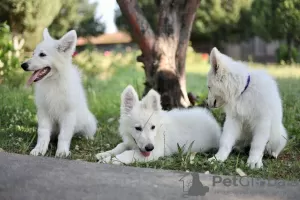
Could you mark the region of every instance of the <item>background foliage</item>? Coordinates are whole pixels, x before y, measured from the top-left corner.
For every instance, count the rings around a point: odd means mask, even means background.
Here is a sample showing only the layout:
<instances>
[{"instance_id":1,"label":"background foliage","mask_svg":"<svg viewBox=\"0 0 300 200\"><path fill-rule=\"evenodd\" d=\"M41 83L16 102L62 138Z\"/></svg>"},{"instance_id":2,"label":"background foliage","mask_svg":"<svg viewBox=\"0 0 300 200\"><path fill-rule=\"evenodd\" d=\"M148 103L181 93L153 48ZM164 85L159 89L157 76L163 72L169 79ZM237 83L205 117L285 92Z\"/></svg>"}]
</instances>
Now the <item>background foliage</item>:
<instances>
[{"instance_id":1,"label":"background foliage","mask_svg":"<svg viewBox=\"0 0 300 200\"><path fill-rule=\"evenodd\" d=\"M54 0L50 1L44 0L34 1L36 0L2 0L0 7L0 23L6 22L10 25L12 33L15 35L22 35L26 41L25 45L25 49L32 50L37 43L42 39L42 32L45 27L49 27L50 32L56 37L61 37L67 30L74 29L78 30L78 35L96 34L100 32L98 23L94 19L95 4L88 4L88 0L64 0L66 1Z\"/></svg>"},{"instance_id":2,"label":"background foliage","mask_svg":"<svg viewBox=\"0 0 300 200\"><path fill-rule=\"evenodd\" d=\"M21 81L22 81L17 75L17 71L16 69L20 67L19 57L20 57L21 52L21 48L18 48L23 44L17 43L19 42L18 38L14 38L14 41L11 34L9 26L6 24L0 24L0 84L3 83L7 83L11 82L11 85L16 86L20 85Z\"/></svg>"},{"instance_id":3,"label":"background foliage","mask_svg":"<svg viewBox=\"0 0 300 200\"><path fill-rule=\"evenodd\" d=\"M292 48L299 48L300 34L300 28L299 24L300 18L300 0L273 0L269 1L263 0L202 0L199 8L197 11L190 41L211 44L221 47L224 42L237 42L248 39L255 35L260 37L268 41L276 39L285 41L287 50L287 58L284 58L285 61L297 61L293 57ZM25 48L31 50L37 42L41 39L42 31L45 27L50 27L50 33L56 37L61 37L67 30L76 29L79 35L87 36L101 33L103 29L102 25L95 21L94 16L96 5L88 3L88 0L67 0L63 1L57 0L50 1L42 0L37 1L33 0L1 0L4 2L0 4L0 23L6 21L11 28L13 35L21 35L26 39ZM152 27L155 27L158 19L158 10L154 0L139 0L138 2ZM125 19L121 16L117 20L119 27L124 30L130 30ZM282 60L281 56L278 60Z\"/></svg>"}]
</instances>

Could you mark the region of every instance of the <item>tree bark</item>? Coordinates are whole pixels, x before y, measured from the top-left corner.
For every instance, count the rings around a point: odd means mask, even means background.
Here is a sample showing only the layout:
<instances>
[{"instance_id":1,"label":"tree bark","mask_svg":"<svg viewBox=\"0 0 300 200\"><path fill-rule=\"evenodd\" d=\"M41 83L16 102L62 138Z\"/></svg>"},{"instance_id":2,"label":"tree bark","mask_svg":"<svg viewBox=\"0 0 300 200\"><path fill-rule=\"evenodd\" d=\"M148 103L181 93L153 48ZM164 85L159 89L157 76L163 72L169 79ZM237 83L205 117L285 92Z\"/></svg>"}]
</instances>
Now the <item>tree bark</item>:
<instances>
[{"instance_id":1,"label":"tree bark","mask_svg":"<svg viewBox=\"0 0 300 200\"><path fill-rule=\"evenodd\" d=\"M159 18L156 36L144 16L142 11L138 5L137 0L117 0L118 3L123 14L131 26L134 35L143 54L137 58L137 61L142 62L144 66L146 78L144 91L143 95L146 95L150 89L154 89L160 93L162 102L161 101L163 109L168 110L177 107L188 107L190 104L187 94L186 87L186 80L185 67L186 53L193 21L194 21L196 11L200 3L200 0L154 0L159 9Z\"/></svg>"}]
</instances>

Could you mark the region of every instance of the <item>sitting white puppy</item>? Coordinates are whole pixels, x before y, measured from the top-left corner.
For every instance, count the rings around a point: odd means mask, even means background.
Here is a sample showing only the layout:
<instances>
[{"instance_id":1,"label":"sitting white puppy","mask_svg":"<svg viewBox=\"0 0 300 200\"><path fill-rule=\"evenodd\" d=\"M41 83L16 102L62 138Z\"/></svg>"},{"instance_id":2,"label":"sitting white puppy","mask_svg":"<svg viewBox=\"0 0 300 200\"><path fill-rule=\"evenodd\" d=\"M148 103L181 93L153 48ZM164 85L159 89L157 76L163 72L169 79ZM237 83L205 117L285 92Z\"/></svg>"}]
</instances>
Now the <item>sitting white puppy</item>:
<instances>
[{"instance_id":1,"label":"sitting white puppy","mask_svg":"<svg viewBox=\"0 0 300 200\"><path fill-rule=\"evenodd\" d=\"M32 71L33 73L27 84L35 83L35 100L37 108L38 124L38 137L36 147L29 153L34 156L43 155L47 152L51 134L55 134L59 133L58 138L58 142L56 154L57 157L64 157L70 154L69 150L72 138L75 133L81 133L88 138L93 138L97 127L97 122L95 117L89 110L86 99L84 90L82 85L79 71L72 63L72 55L76 49L77 35L74 30L67 33L60 39L56 40L51 37L47 29L45 29L43 35L44 39L35 49L32 57L20 66L26 71Z\"/></svg>"},{"instance_id":2,"label":"sitting white puppy","mask_svg":"<svg viewBox=\"0 0 300 200\"><path fill-rule=\"evenodd\" d=\"M264 70L249 70L247 66L241 62L235 61L229 57L219 52L217 48L213 48L210 55L211 68L208 74L208 87L209 91L208 98L208 105L213 108L217 108L223 106L226 113L226 119L220 141L220 147L218 153L211 160L216 159L220 161L225 161L229 155L234 145L238 142L246 144L251 142L251 148L249 157L247 163L252 168L259 168L263 166L262 159L265 148L272 156L277 157L287 143L287 134L282 122L283 111L282 110L282 105L276 82Z\"/></svg>"},{"instance_id":3,"label":"sitting white puppy","mask_svg":"<svg viewBox=\"0 0 300 200\"><path fill-rule=\"evenodd\" d=\"M168 156L178 152L177 143L180 147L184 147L185 153L192 142L191 152L202 152L218 147L221 130L218 124L209 111L203 108L181 109L177 109L167 112L162 110L160 96L156 91L150 90L146 96L140 102L136 92L133 87L129 85L123 92L121 96L121 111L119 132L124 142L119 144L112 150L95 155L101 162L108 162L112 161L113 164L129 164L136 161L145 161L156 160L160 157L164 156Z\"/></svg>"}]
</instances>

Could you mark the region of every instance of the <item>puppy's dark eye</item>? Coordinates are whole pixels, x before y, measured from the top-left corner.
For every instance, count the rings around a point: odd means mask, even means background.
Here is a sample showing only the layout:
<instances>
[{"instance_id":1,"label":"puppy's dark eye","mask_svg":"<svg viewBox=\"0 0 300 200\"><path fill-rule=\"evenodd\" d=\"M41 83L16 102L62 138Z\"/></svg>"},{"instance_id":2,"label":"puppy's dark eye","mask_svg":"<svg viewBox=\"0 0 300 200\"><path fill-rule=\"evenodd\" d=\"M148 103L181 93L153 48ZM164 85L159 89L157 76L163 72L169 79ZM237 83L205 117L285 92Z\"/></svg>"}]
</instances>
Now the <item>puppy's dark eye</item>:
<instances>
[{"instance_id":1,"label":"puppy's dark eye","mask_svg":"<svg viewBox=\"0 0 300 200\"><path fill-rule=\"evenodd\" d=\"M140 126L138 126L134 128L138 131L142 131L142 127Z\"/></svg>"},{"instance_id":2,"label":"puppy's dark eye","mask_svg":"<svg viewBox=\"0 0 300 200\"><path fill-rule=\"evenodd\" d=\"M40 53L39 56L41 57L45 57L47 55L44 53Z\"/></svg>"},{"instance_id":3,"label":"puppy's dark eye","mask_svg":"<svg viewBox=\"0 0 300 200\"><path fill-rule=\"evenodd\" d=\"M210 86L208 86L208 90L210 90Z\"/></svg>"},{"instance_id":4,"label":"puppy's dark eye","mask_svg":"<svg viewBox=\"0 0 300 200\"><path fill-rule=\"evenodd\" d=\"M154 130L155 128L155 126L153 124L151 127L151 130Z\"/></svg>"}]
</instances>

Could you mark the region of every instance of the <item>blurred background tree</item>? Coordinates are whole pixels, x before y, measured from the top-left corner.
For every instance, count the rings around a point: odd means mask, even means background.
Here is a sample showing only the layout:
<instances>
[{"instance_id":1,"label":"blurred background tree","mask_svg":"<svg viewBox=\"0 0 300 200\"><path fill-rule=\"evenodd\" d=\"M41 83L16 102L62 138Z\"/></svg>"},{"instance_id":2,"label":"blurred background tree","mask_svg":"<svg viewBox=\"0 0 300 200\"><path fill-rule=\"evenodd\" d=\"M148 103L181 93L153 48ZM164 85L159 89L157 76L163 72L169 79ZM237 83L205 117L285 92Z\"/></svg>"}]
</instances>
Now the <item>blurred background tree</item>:
<instances>
[{"instance_id":1,"label":"blurred background tree","mask_svg":"<svg viewBox=\"0 0 300 200\"><path fill-rule=\"evenodd\" d=\"M95 9L98 3L89 3L88 0L65 0L58 14L50 25L49 30L52 36L59 38L67 32L70 28L74 28L77 32L78 37L79 36L96 35L103 32L103 27L98 21L94 19Z\"/></svg>"},{"instance_id":2,"label":"blurred background tree","mask_svg":"<svg viewBox=\"0 0 300 200\"><path fill-rule=\"evenodd\" d=\"M139 5L142 10L143 10L145 17L148 21L151 27L157 27L158 15L159 14L158 11L157 7L155 3L155 0L138 0ZM130 31L130 28L128 23L124 17L123 15L119 17L116 22L119 28L123 30ZM157 32L156 28L152 30L155 32Z\"/></svg>"},{"instance_id":3,"label":"blurred background tree","mask_svg":"<svg viewBox=\"0 0 300 200\"><path fill-rule=\"evenodd\" d=\"M17 35L21 34L25 40L25 50L32 50L35 46L42 38L42 32L45 27L49 27L50 32L55 37L59 37L72 28L77 29L79 35L93 35L101 32L101 29L94 19L95 4L89 4L87 0L64 0L66 1L54 0L50 1L42 0L37 1L33 0L1 0L5 2L0 4L0 23L7 22L11 29L13 35Z\"/></svg>"},{"instance_id":4,"label":"blurred background tree","mask_svg":"<svg viewBox=\"0 0 300 200\"><path fill-rule=\"evenodd\" d=\"M300 0L294 0L201 0L200 6L197 10L190 39L194 48L196 45L218 46L221 50L224 43L246 41L254 36L258 36L266 41L271 41L278 40L284 42L278 49L278 61L283 60L289 62L294 62L299 54L297 49L300 42ZM25 48L30 51L42 39L42 30L47 26L54 37L61 37L63 33L71 29L75 29L80 36L96 35L103 32L103 26L94 17L95 15L96 3L92 3L88 0L67 0L63 1L57 0L48 1L44 0L2 0L0 4L0 23L6 22L10 27L13 36L20 35L25 39ZM160 0L138 0L139 5L144 12L145 17L151 26L157 28L158 16L158 12L156 4ZM128 24L123 15L117 18L118 29L130 31ZM156 35L158 30L154 28L153 30ZM105 4L105 1L95 0Z\"/></svg>"},{"instance_id":5,"label":"blurred background tree","mask_svg":"<svg viewBox=\"0 0 300 200\"><path fill-rule=\"evenodd\" d=\"M282 56L286 62L290 62L295 61L294 45L298 46L300 39L300 24L299 26L300 18L300 0L280 0L278 1L274 0L270 1L258 0L254 0L252 7L252 19L253 29L255 32L255 34L268 41L277 39L286 41L286 45L278 49L280 51L279 54L287 54Z\"/></svg>"},{"instance_id":6,"label":"blurred background tree","mask_svg":"<svg viewBox=\"0 0 300 200\"><path fill-rule=\"evenodd\" d=\"M249 38L252 34L252 30L250 26L250 12L252 0L225 0L227 1L219 0L202 0L200 8L197 11L195 22L192 33L191 40L193 41L206 42L213 43L214 46L221 46L222 42L238 42L244 39Z\"/></svg>"},{"instance_id":7,"label":"blurred background tree","mask_svg":"<svg viewBox=\"0 0 300 200\"><path fill-rule=\"evenodd\" d=\"M212 43L216 46L221 46L221 42L239 41L250 38L253 34L251 27L251 5L254 0L202 0L196 14L194 24L191 35L191 39L192 43L195 42L208 43ZM157 27L158 16L158 12L157 7L155 4L155 0L138 0L139 4L145 15L151 27ZM120 28L125 30L129 30L128 24L124 18L125 17L119 17L117 21Z\"/></svg>"},{"instance_id":8,"label":"blurred background tree","mask_svg":"<svg viewBox=\"0 0 300 200\"><path fill-rule=\"evenodd\" d=\"M24 47L27 49L33 49L36 44L41 40L42 34L41 34L44 28L49 26L58 14L62 6L62 1L58 0L46 1L48 0L41 0L37 1L33 0L4 0L5 2L1 4L1 9L0 14L1 12L0 21L2 22L7 21L11 28L13 34L15 35L22 34L26 42Z\"/></svg>"}]
</instances>

